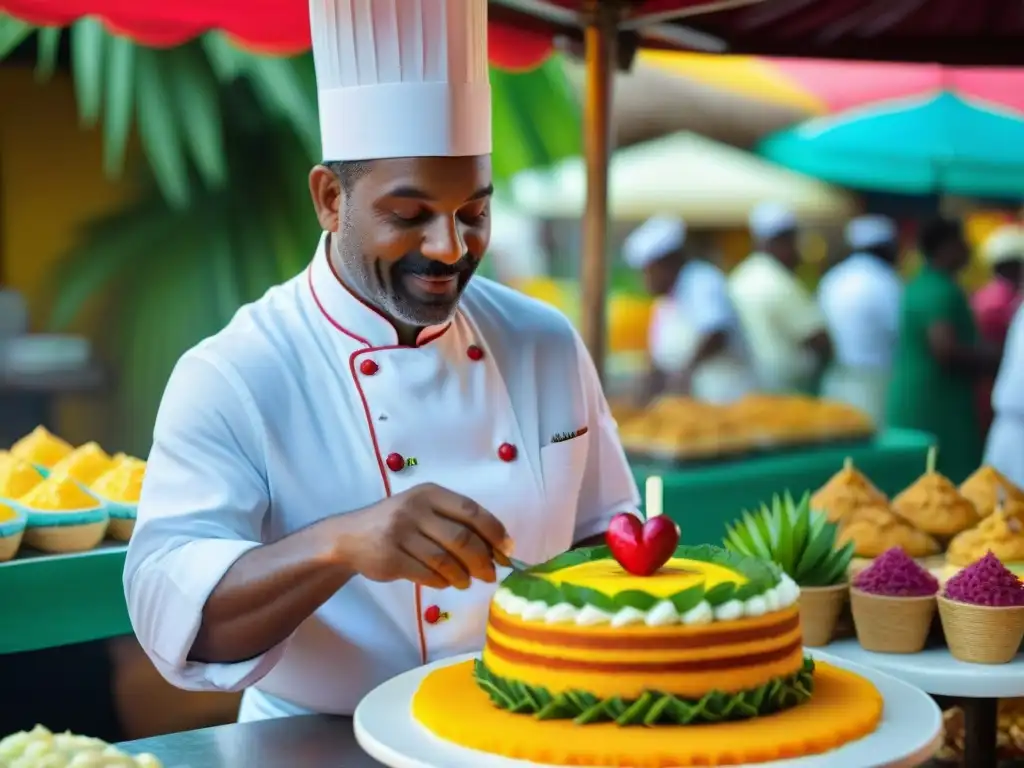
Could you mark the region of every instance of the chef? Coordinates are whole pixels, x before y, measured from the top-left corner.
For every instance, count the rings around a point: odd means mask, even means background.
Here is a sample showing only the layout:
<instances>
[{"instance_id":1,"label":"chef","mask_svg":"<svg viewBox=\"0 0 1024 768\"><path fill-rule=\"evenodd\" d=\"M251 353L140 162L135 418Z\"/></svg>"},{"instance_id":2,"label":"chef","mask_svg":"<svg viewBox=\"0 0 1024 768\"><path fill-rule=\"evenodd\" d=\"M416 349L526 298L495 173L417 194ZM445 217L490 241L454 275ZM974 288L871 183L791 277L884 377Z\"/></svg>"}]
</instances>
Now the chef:
<instances>
[{"instance_id":1,"label":"chef","mask_svg":"<svg viewBox=\"0 0 1024 768\"><path fill-rule=\"evenodd\" d=\"M759 384L767 391L785 393L815 391L822 367L831 356L831 345L824 318L814 297L800 282L796 272L800 262L798 221L794 213L782 203L767 201L756 206L750 214L749 223L755 250L730 273L729 280L730 294L738 312L752 352Z\"/></svg>"},{"instance_id":2,"label":"chef","mask_svg":"<svg viewBox=\"0 0 1024 768\"><path fill-rule=\"evenodd\" d=\"M855 406L871 417L879 428L883 425L887 390L898 333L900 306L903 284L896 267L899 252L897 227L893 220L885 216L870 214L855 218L846 226L845 239L852 253L824 276L818 288L818 298L834 347L834 357L823 378L821 396Z\"/></svg>"},{"instance_id":3,"label":"chef","mask_svg":"<svg viewBox=\"0 0 1024 768\"><path fill-rule=\"evenodd\" d=\"M1024 487L1024 389L1024 307L1017 308L1007 336L1002 358L992 395L992 408L995 414L985 447L984 463L998 470L1017 486Z\"/></svg>"},{"instance_id":4,"label":"chef","mask_svg":"<svg viewBox=\"0 0 1024 768\"><path fill-rule=\"evenodd\" d=\"M486 0L391 0L371 3L319 0L310 3L324 161L308 174L312 204L324 234L306 271L240 310L225 329L184 354L171 375L160 407L137 524L125 564L124 585L134 631L157 668L173 685L192 690L244 691L241 721L308 713L351 714L362 697L379 683L419 665L481 648L499 551L532 563L600 538L615 513L635 511L639 498L592 362L568 320L550 308L472 274L487 250L492 179Z\"/></svg>"},{"instance_id":5,"label":"chef","mask_svg":"<svg viewBox=\"0 0 1024 768\"><path fill-rule=\"evenodd\" d=\"M657 300L649 330L650 368L644 392L645 400L666 392L685 393L705 402L724 403L735 401L755 389L754 378L739 320L728 294L728 285L724 274L712 264L687 252L687 226L679 217L658 215L646 221L628 236L624 244L624 257L629 266L643 273L646 288Z\"/></svg>"}]
</instances>

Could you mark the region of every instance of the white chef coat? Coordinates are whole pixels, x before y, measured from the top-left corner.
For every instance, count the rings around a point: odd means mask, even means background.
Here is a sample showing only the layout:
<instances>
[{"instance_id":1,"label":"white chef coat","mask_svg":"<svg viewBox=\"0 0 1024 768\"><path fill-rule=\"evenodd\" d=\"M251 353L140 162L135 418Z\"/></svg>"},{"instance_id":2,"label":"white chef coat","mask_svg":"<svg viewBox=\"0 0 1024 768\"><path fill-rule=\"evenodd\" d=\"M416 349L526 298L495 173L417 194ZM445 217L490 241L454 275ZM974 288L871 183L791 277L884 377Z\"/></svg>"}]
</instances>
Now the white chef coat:
<instances>
[{"instance_id":1,"label":"white chef coat","mask_svg":"<svg viewBox=\"0 0 1024 768\"><path fill-rule=\"evenodd\" d=\"M1024 305L1016 311L1007 336L1000 368L993 388L992 401L994 417L987 439L984 462L1003 473L1014 484L1024 488Z\"/></svg>"},{"instance_id":2,"label":"white chef coat","mask_svg":"<svg viewBox=\"0 0 1024 768\"><path fill-rule=\"evenodd\" d=\"M818 289L818 299L833 343L834 357L822 380L821 395L826 398L848 403L869 415L879 428L883 425L888 384L898 334L900 306L903 284L899 274L893 265L872 254L854 253L824 275Z\"/></svg>"},{"instance_id":3,"label":"white chef coat","mask_svg":"<svg viewBox=\"0 0 1024 768\"><path fill-rule=\"evenodd\" d=\"M376 583L357 576L328 601L285 642L256 658L234 664L203 664L187 660L206 599L233 562L249 549L284 537L329 515L357 510L427 481L471 497L502 520L515 542L515 556L527 562L543 561L604 530L613 514L636 510L640 498L590 358L570 323L553 309L480 277L471 282L451 323L424 330L416 347L400 346L390 321L348 291L332 271L322 242L308 270L240 310L225 329L185 354L172 373L159 412L135 530L128 550L124 581L129 613L140 642L161 673L178 687L196 690L238 690L252 686L301 710L350 715L363 695L381 682L426 662L481 649L492 585L476 583L467 591L423 589L408 582ZM435 605L447 619L430 625L424 613ZM514 460L499 459L500 445L516 448ZM397 472L389 468L388 457L406 461Z\"/></svg>"},{"instance_id":4,"label":"white chef coat","mask_svg":"<svg viewBox=\"0 0 1024 768\"><path fill-rule=\"evenodd\" d=\"M739 318L731 301L725 276L717 267L703 260L691 260L684 264L678 275L671 294L656 303L649 331L649 348L652 364L664 373L671 374L680 371L692 358L702 337L723 330L727 336L727 345L721 352L698 366L693 375L693 396L700 400L717 403L733 402L755 389L754 376Z\"/></svg>"},{"instance_id":5,"label":"white chef coat","mask_svg":"<svg viewBox=\"0 0 1024 768\"><path fill-rule=\"evenodd\" d=\"M756 252L751 254L729 274L730 295L738 313L753 357L755 370L760 386L769 391L783 392L806 389L812 382L819 361L803 344L809 337L825 328L825 321L814 298L800 283L796 276L769 254Z\"/></svg>"}]
</instances>

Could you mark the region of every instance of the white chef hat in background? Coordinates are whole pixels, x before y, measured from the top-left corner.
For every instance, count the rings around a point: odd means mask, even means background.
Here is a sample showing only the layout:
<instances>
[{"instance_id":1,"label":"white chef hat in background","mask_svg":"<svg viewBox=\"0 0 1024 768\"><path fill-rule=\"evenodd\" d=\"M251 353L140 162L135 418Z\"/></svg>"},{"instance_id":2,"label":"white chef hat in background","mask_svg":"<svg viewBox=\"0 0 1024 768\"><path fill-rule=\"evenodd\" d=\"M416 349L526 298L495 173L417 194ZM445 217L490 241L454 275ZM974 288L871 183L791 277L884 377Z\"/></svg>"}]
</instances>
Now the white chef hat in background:
<instances>
[{"instance_id":1,"label":"white chef hat in background","mask_svg":"<svg viewBox=\"0 0 1024 768\"><path fill-rule=\"evenodd\" d=\"M624 243L623 250L624 259L631 268L639 270L683 247L686 241L687 229L685 222L681 218L665 215L658 215L647 220L628 235Z\"/></svg>"},{"instance_id":2,"label":"white chef hat in background","mask_svg":"<svg viewBox=\"0 0 1024 768\"><path fill-rule=\"evenodd\" d=\"M759 203L751 212L749 218L749 227L751 235L756 241L767 241L785 233L795 230L798 226L798 221L793 211L784 204L772 201Z\"/></svg>"},{"instance_id":3,"label":"white chef hat in background","mask_svg":"<svg viewBox=\"0 0 1024 768\"><path fill-rule=\"evenodd\" d=\"M982 254L985 261L992 266L1010 261L1024 261L1024 227L1014 224L1008 224L998 228L985 239L982 248Z\"/></svg>"},{"instance_id":4,"label":"white chef hat in background","mask_svg":"<svg viewBox=\"0 0 1024 768\"><path fill-rule=\"evenodd\" d=\"M852 219L845 228L845 239L848 246L855 251L873 248L895 242L898 236L898 229L896 224L890 217L874 214L867 214Z\"/></svg>"},{"instance_id":5,"label":"white chef hat in background","mask_svg":"<svg viewBox=\"0 0 1024 768\"><path fill-rule=\"evenodd\" d=\"M403 157L483 155L491 152L491 105L487 48L487 0L310 0L310 19L318 90L323 160L342 161Z\"/></svg>"}]
</instances>

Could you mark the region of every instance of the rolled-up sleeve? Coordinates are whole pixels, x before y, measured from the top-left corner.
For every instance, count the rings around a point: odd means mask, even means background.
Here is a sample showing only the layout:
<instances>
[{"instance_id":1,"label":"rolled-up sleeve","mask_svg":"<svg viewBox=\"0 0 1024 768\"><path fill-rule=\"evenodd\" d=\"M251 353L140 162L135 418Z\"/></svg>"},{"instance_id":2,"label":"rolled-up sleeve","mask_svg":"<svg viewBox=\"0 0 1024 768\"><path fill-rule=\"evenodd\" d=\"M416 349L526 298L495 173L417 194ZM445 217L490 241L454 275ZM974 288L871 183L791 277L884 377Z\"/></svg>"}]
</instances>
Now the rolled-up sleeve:
<instances>
[{"instance_id":1,"label":"rolled-up sleeve","mask_svg":"<svg viewBox=\"0 0 1024 768\"><path fill-rule=\"evenodd\" d=\"M264 458L264 434L258 412L240 378L228 365L194 350L180 360L169 381L160 406L135 529L129 545L123 579L129 614L138 640L162 675L175 686L195 690L241 690L268 673L284 649L277 647L256 658L235 664L200 664L187 659L199 629L206 600L232 564L247 551L259 545L269 499Z\"/></svg>"},{"instance_id":2,"label":"rolled-up sleeve","mask_svg":"<svg viewBox=\"0 0 1024 768\"><path fill-rule=\"evenodd\" d=\"M619 439L617 425L605 397L593 362L581 339L576 335L576 351L581 381L581 390L586 402L588 423L594 431L590 439L576 513L574 542L605 532L612 517L623 512L637 514L640 500L638 489Z\"/></svg>"}]
</instances>

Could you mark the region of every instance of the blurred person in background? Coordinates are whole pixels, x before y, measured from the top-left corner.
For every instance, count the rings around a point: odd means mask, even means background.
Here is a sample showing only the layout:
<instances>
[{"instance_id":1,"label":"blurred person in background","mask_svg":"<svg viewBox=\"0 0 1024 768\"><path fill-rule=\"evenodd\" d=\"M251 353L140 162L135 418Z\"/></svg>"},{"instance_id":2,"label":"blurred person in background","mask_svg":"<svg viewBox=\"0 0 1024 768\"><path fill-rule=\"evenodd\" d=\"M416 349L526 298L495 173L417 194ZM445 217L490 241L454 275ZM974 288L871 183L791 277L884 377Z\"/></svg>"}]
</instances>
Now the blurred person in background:
<instances>
[{"instance_id":1,"label":"blurred person in background","mask_svg":"<svg viewBox=\"0 0 1024 768\"><path fill-rule=\"evenodd\" d=\"M1024 308L1018 307L1007 335L1000 367L993 391L991 405L994 412L994 417L986 442L984 462L1001 472L1014 484L1024 487L1024 404Z\"/></svg>"},{"instance_id":2,"label":"blurred person in background","mask_svg":"<svg viewBox=\"0 0 1024 768\"><path fill-rule=\"evenodd\" d=\"M886 396L897 337L900 306L903 284L896 267L899 254L897 226L890 218L877 215L865 215L852 220L846 227L845 240L852 253L828 272L819 285L818 298L834 348L834 360L823 375L821 396L853 405L870 416L879 428L884 424Z\"/></svg>"},{"instance_id":3,"label":"blurred person in background","mask_svg":"<svg viewBox=\"0 0 1024 768\"><path fill-rule=\"evenodd\" d=\"M967 296L957 281L957 275L969 264L969 250L961 222L938 217L923 227L919 242L924 261L921 271L906 285L901 303L900 330L887 399L886 422L890 426L922 430L937 436L939 448L937 470L958 484L977 468L982 456L982 439L976 404L976 385L980 377L993 373L1000 362L998 352L980 341Z\"/></svg>"},{"instance_id":4,"label":"blurred person in background","mask_svg":"<svg viewBox=\"0 0 1024 768\"><path fill-rule=\"evenodd\" d=\"M644 403L661 394L688 394L701 401L725 403L737 400L756 388L751 366L739 319L729 297L726 276L713 264L687 251L687 226L680 218L656 215L631 233L624 244L624 256L629 266L643 273L646 288L657 300L649 330L650 367L642 394Z\"/></svg>"},{"instance_id":5,"label":"blurred person in background","mask_svg":"<svg viewBox=\"0 0 1024 768\"><path fill-rule=\"evenodd\" d=\"M1024 227L1017 225L1006 225L999 228L988 237L982 246L982 255L992 272L992 279L972 296L971 305L981 338L1000 351L1006 342L1010 326L1021 303L1021 283L1024 272ZM987 433L993 418L992 403L993 377L983 377L978 384L978 397L979 419L983 436Z\"/></svg>"},{"instance_id":6,"label":"blurred person in background","mask_svg":"<svg viewBox=\"0 0 1024 768\"><path fill-rule=\"evenodd\" d=\"M820 371L831 356L831 345L824 318L814 297L800 282L795 272L800 262L798 243L798 222L792 211L779 203L767 202L755 207L750 216L750 233L757 249L735 268L729 277L730 295L738 312L753 357L755 374L762 389L771 392L812 392L816 390Z\"/></svg>"}]
</instances>

